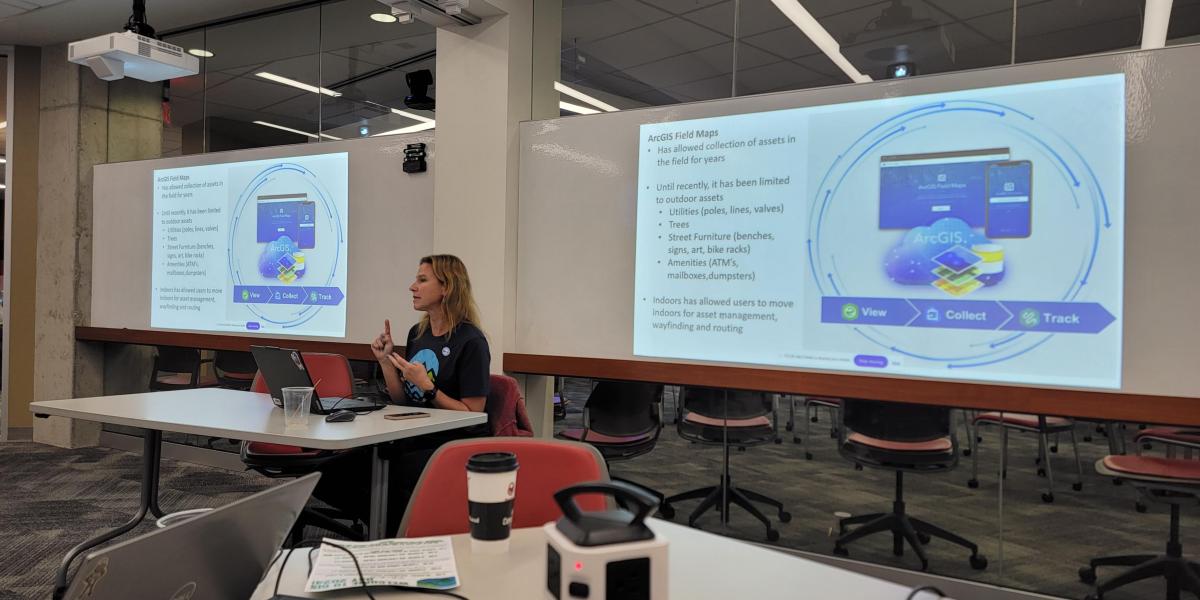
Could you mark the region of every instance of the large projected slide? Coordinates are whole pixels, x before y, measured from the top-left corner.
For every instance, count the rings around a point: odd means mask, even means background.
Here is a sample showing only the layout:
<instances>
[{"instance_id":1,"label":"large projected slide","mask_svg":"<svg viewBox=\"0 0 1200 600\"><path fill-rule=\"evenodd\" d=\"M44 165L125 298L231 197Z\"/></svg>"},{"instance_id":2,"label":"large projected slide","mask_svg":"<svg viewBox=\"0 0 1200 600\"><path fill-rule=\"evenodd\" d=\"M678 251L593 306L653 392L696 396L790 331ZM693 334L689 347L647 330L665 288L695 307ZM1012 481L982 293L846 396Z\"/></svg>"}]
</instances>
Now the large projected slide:
<instances>
[{"instance_id":1,"label":"large projected slide","mask_svg":"<svg viewBox=\"0 0 1200 600\"><path fill-rule=\"evenodd\" d=\"M1121 358L1124 201L1124 75L1117 74L956 92L643 125L640 131L635 299L634 354L642 355L958 379L1105 388L1120 388Z\"/></svg>"},{"instance_id":2,"label":"large projected slide","mask_svg":"<svg viewBox=\"0 0 1200 600\"><path fill-rule=\"evenodd\" d=\"M212 331L338 337L345 336L348 211L348 155L344 152L288 158L154 170L151 327Z\"/></svg>"}]
</instances>

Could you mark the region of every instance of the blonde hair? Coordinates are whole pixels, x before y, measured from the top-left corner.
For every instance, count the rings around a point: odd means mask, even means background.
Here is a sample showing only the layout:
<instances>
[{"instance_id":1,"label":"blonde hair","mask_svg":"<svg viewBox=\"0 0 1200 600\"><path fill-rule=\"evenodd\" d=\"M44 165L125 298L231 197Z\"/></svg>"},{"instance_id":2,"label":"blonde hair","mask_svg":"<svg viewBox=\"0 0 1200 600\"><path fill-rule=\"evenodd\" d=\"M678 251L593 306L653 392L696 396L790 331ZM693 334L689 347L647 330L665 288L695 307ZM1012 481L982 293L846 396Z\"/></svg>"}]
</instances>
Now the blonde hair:
<instances>
[{"instance_id":1,"label":"blonde hair","mask_svg":"<svg viewBox=\"0 0 1200 600\"><path fill-rule=\"evenodd\" d=\"M445 295L442 301L442 307L448 328L448 333L452 334L459 324L464 323L480 326L479 310L473 296L469 277L464 263L457 256L446 254L424 256L420 261L421 264L429 264L434 277L445 287ZM429 331L429 315L425 314L418 325L418 337Z\"/></svg>"}]
</instances>

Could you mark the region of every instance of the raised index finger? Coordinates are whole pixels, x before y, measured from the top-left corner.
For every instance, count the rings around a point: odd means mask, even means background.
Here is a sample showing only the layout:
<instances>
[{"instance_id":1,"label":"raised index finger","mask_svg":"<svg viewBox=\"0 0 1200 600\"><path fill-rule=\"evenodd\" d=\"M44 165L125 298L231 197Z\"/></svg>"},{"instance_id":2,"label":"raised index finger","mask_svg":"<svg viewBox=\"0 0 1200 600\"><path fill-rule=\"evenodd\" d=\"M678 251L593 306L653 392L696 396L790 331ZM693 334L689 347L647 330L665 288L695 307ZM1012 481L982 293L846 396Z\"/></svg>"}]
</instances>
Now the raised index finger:
<instances>
[{"instance_id":1,"label":"raised index finger","mask_svg":"<svg viewBox=\"0 0 1200 600\"><path fill-rule=\"evenodd\" d=\"M384 329L385 334L386 334L390 336L391 333L390 328L390 321L389 319L385 319L385 331Z\"/></svg>"}]
</instances>

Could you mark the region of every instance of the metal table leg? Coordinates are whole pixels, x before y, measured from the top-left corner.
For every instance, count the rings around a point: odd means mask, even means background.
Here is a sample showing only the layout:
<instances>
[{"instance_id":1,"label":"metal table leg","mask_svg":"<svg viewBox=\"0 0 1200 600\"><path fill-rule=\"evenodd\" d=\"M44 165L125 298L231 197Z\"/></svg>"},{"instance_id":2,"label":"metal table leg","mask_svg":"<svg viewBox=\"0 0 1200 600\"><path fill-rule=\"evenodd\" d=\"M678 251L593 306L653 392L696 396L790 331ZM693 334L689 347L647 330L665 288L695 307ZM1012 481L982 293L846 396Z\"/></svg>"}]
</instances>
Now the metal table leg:
<instances>
[{"instance_id":1,"label":"metal table leg","mask_svg":"<svg viewBox=\"0 0 1200 600\"><path fill-rule=\"evenodd\" d=\"M389 471L389 460L381 451L380 445L374 445L372 449L370 516L368 526L368 539L373 540L381 539L388 533L385 531L387 522Z\"/></svg>"},{"instance_id":2,"label":"metal table leg","mask_svg":"<svg viewBox=\"0 0 1200 600\"><path fill-rule=\"evenodd\" d=\"M161 513L157 506L158 479L162 432L157 430L143 430L143 450L141 491L139 509L130 520L113 530L106 532L73 547L64 557L56 574L53 598L59 600L64 596L67 589L69 568L74 559L86 551L121 535L136 527L153 507L157 514Z\"/></svg>"}]
</instances>

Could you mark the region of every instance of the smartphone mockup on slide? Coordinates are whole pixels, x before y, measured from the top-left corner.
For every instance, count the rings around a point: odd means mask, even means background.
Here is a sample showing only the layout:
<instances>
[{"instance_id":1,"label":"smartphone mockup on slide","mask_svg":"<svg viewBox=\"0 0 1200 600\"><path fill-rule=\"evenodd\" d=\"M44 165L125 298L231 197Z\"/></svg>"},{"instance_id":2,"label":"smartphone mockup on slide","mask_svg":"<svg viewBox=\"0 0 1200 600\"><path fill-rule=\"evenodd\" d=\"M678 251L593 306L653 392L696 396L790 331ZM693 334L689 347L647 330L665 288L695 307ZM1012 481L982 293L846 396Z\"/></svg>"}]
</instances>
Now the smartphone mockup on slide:
<instances>
[{"instance_id":1,"label":"smartphone mockup on slide","mask_svg":"<svg viewBox=\"0 0 1200 600\"><path fill-rule=\"evenodd\" d=\"M989 238L1026 238L1031 235L1032 221L1032 163L1027 160L996 162L988 166L986 173L985 235Z\"/></svg>"}]
</instances>

